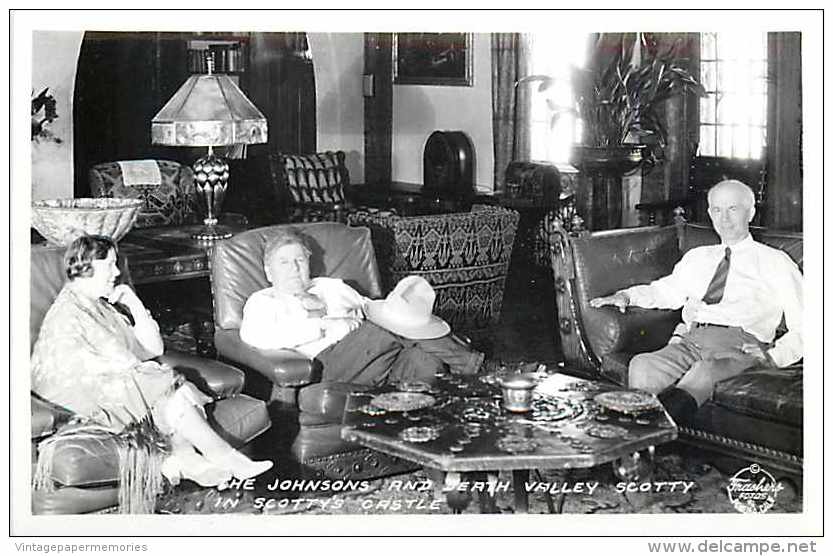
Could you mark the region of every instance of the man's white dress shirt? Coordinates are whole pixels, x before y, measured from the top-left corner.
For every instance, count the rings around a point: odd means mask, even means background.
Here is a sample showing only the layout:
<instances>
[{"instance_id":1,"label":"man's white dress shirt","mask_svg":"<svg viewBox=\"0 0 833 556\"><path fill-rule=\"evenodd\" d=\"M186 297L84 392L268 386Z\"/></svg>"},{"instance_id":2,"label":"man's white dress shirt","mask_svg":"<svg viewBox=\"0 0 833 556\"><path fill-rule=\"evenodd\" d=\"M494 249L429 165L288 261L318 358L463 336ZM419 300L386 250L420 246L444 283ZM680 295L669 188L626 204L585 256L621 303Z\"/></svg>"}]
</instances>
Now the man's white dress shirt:
<instances>
[{"instance_id":1,"label":"man's white dress shirt","mask_svg":"<svg viewBox=\"0 0 833 556\"><path fill-rule=\"evenodd\" d=\"M310 316L310 312L305 308L301 299L292 295L280 292L272 287L257 291L250 296L244 307L240 336L243 342L260 349L295 349L311 359L323 350L341 340L344 335L324 334L323 319L335 317L347 317L363 319L362 309L366 299L340 279L323 277L313 278L307 292L319 298L326 306L325 317Z\"/></svg>"},{"instance_id":2,"label":"man's white dress shirt","mask_svg":"<svg viewBox=\"0 0 833 556\"><path fill-rule=\"evenodd\" d=\"M683 321L688 328L692 321L740 327L764 343L772 343L783 315L788 329L766 353L780 367L787 366L801 359L803 352L802 337L803 277L797 266L786 253L756 241L750 235L731 247L731 261L723 297L719 303L702 307L695 311L683 310ZM647 308L677 309L702 300L718 265L725 254L725 244L697 247L686 252L670 274L649 284L635 286L623 290L629 297L629 304Z\"/></svg>"}]
</instances>

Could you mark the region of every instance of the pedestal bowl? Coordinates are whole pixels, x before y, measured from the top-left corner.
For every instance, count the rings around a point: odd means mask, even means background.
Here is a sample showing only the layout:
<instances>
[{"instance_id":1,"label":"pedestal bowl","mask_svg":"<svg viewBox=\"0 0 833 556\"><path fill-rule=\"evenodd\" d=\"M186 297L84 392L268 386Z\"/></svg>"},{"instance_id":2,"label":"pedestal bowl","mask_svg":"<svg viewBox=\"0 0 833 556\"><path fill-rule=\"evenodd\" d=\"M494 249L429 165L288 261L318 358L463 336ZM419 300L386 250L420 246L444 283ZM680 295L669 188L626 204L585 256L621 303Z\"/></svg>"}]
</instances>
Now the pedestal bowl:
<instances>
[{"instance_id":1,"label":"pedestal bowl","mask_svg":"<svg viewBox=\"0 0 833 556\"><path fill-rule=\"evenodd\" d=\"M51 243L60 246L68 246L73 240L82 235L103 235L118 241L131 229L143 204L141 199L95 198L76 198L74 199L55 199L36 201L32 203L31 224L39 233Z\"/></svg>"}]
</instances>

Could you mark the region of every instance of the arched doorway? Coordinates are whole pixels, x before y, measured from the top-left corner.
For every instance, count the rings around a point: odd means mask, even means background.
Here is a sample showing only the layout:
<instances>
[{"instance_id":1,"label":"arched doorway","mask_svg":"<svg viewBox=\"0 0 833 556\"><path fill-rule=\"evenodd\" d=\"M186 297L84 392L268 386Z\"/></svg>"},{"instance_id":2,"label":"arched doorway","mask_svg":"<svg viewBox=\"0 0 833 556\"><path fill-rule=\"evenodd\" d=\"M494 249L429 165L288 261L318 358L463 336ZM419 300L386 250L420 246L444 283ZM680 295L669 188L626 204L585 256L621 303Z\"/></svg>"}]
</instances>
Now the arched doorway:
<instances>
[{"instance_id":1,"label":"arched doorway","mask_svg":"<svg viewBox=\"0 0 833 556\"><path fill-rule=\"evenodd\" d=\"M74 160L74 196L89 196L88 171L92 165L105 161L144 158L163 158L189 164L204 153L204 149L175 148L152 145L150 141L150 120L188 77L188 41L197 37L204 38L213 34L144 32L138 33L88 31L84 35L79 55L74 94L73 129L75 145ZM269 124L268 144L252 146L246 160L233 161L226 210L246 213L271 202L271 192L266 154L279 152L306 153L316 150L316 99L313 63L305 33L235 33L249 43L247 68L240 78L241 88L266 116ZM246 187L235 187L236 182Z\"/></svg>"},{"instance_id":2,"label":"arched doorway","mask_svg":"<svg viewBox=\"0 0 833 556\"><path fill-rule=\"evenodd\" d=\"M105 161L141 158L164 158L188 162L187 150L155 146L150 144L150 121L154 115L182 83L186 74L186 43L179 33L137 32L99 32L89 31L84 34L79 55L73 101L74 165L74 193L76 197L89 196L88 171L92 165Z\"/></svg>"}]
</instances>

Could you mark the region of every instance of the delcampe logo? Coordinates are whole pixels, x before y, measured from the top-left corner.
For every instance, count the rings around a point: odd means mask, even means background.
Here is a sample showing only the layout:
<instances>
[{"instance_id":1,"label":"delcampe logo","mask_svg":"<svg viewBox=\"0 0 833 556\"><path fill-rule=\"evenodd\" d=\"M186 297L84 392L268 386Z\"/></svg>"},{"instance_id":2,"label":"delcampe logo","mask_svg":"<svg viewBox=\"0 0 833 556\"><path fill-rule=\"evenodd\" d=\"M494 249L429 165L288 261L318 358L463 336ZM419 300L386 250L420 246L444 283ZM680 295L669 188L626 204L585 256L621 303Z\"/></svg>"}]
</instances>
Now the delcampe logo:
<instances>
[{"instance_id":1,"label":"delcampe logo","mask_svg":"<svg viewBox=\"0 0 833 556\"><path fill-rule=\"evenodd\" d=\"M729 499L737 510L742 513L764 513L771 509L779 492L784 490L784 486L779 482L767 471L756 464L751 465L738 471L734 476L729 479L729 484L727 488Z\"/></svg>"}]
</instances>

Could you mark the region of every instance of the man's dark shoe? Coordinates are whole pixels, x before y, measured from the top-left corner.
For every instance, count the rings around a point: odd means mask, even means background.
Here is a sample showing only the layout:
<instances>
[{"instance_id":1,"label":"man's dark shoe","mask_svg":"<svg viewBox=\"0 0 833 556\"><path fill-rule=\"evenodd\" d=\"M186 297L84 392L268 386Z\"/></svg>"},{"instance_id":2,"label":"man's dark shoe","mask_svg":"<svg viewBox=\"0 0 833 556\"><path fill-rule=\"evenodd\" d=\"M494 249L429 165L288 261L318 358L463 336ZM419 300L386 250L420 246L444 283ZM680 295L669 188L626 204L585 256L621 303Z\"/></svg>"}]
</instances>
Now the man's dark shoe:
<instances>
[{"instance_id":1,"label":"man's dark shoe","mask_svg":"<svg viewBox=\"0 0 833 556\"><path fill-rule=\"evenodd\" d=\"M698 407L695 398L685 390L674 387L670 387L658 395L659 400L678 426L687 427L692 426Z\"/></svg>"}]
</instances>

